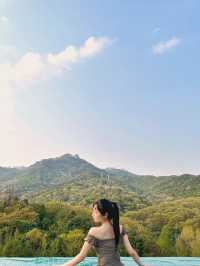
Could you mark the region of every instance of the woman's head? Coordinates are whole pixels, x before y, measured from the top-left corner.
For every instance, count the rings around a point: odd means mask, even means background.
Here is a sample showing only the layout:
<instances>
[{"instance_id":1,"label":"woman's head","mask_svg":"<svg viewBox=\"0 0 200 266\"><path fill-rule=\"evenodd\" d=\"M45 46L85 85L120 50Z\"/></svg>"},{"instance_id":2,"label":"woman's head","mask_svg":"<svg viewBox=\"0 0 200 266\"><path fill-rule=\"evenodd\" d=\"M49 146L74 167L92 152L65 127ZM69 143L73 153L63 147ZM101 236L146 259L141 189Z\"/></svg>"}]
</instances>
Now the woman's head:
<instances>
[{"instance_id":1,"label":"woman's head","mask_svg":"<svg viewBox=\"0 0 200 266\"><path fill-rule=\"evenodd\" d=\"M119 223L119 209L117 203L103 198L104 199L97 200L97 201L93 203L93 206L92 217L95 223L102 223L107 220L113 225L113 230L114 228L116 247L119 241L120 232Z\"/></svg>"}]
</instances>

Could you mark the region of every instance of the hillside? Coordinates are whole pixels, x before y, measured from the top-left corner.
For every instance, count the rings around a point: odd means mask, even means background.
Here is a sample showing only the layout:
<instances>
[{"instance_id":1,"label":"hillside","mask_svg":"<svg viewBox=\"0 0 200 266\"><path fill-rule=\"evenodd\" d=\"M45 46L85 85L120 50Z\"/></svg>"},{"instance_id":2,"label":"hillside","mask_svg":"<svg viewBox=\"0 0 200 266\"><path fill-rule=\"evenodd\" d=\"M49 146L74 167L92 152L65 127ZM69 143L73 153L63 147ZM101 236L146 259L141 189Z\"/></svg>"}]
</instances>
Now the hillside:
<instances>
[{"instance_id":1,"label":"hillside","mask_svg":"<svg viewBox=\"0 0 200 266\"><path fill-rule=\"evenodd\" d=\"M92 203L95 199L102 197L106 197L119 202L122 211L137 210L153 204L155 202L200 195L200 176L185 174L178 176L169 176L138 175L123 169L107 168L103 169L99 168L76 155L66 154L59 157L44 159L36 162L28 167L12 168L0 167L0 197L6 196L6 191L9 189L19 197L28 199L33 202L44 202L48 200L58 200L65 201L72 204L77 203L81 205L87 206Z\"/></svg>"}]
</instances>

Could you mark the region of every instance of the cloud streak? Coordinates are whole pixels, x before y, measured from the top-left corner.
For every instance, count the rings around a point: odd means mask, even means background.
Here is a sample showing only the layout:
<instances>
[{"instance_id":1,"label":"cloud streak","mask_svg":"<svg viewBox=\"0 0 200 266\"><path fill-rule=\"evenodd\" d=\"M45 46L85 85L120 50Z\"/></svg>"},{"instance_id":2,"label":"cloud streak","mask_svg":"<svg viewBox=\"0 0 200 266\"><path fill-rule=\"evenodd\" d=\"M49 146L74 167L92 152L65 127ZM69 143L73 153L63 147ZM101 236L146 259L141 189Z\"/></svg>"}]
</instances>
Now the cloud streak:
<instances>
[{"instance_id":1,"label":"cloud streak","mask_svg":"<svg viewBox=\"0 0 200 266\"><path fill-rule=\"evenodd\" d=\"M67 46L62 52L56 53L42 54L34 52L28 52L25 54L15 63L7 62L3 64L0 64L0 70L2 74L0 80L0 85L2 81L12 86L18 86L29 83L37 79L42 80L47 80L58 75L62 75L63 71L66 71L66 69L70 69L71 65L79 62L79 61L94 57L104 50L108 45L112 44L114 40L110 39L106 37L101 37L97 38L92 36L87 39L82 46L77 47L73 45Z\"/></svg>"},{"instance_id":2,"label":"cloud streak","mask_svg":"<svg viewBox=\"0 0 200 266\"><path fill-rule=\"evenodd\" d=\"M172 37L172 38L164 42L160 42L156 44L152 47L153 54L158 55L160 55L170 50L171 50L176 47L181 43L181 39L176 37Z\"/></svg>"}]
</instances>

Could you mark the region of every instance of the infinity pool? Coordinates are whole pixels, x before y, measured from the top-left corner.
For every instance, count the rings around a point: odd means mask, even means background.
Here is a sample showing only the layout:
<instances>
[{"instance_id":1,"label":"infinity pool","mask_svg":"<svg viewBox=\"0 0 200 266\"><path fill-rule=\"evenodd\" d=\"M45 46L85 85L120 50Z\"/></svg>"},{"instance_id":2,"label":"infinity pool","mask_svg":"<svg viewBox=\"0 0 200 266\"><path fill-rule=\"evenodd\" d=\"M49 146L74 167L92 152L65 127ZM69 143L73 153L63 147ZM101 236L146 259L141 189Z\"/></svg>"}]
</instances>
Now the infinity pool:
<instances>
[{"instance_id":1,"label":"infinity pool","mask_svg":"<svg viewBox=\"0 0 200 266\"><path fill-rule=\"evenodd\" d=\"M12 257L0 257L0 266L37 266L35 265L44 266L50 266L57 265L65 263L69 260L72 258L70 257L65 257L67 258L59 257L38 257L30 258L24 257L26 258ZM141 261L152 266L200 266L200 257L141 257ZM87 257L86 259L77 265L88 266L96 266L97 264L97 258L95 257ZM133 260L132 258L128 257L121 257L121 261L127 266L133 266L137 265Z\"/></svg>"}]
</instances>

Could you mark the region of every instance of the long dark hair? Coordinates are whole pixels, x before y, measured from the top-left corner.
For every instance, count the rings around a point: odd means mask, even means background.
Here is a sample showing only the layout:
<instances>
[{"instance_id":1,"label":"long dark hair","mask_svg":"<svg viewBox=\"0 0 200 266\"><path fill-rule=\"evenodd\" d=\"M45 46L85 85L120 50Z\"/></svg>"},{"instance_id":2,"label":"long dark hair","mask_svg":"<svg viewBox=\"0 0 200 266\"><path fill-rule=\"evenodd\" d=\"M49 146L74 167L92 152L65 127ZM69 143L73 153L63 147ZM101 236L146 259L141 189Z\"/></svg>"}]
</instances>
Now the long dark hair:
<instances>
[{"instance_id":1,"label":"long dark hair","mask_svg":"<svg viewBox=\"0 0 200 266\"><path fill-rule=\"evenodd\" d=\"M107 211L107 217L111 222L113 226L115 237L115 245L116 249L119 242L120 235L119 220L119 209L117 203L104 198L103 199L97 200L97 201L93 203L93 208L95 204L96 206L97 204L97 208L104 217Z\"/></svg>"}]
</instances>

